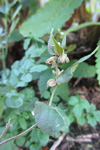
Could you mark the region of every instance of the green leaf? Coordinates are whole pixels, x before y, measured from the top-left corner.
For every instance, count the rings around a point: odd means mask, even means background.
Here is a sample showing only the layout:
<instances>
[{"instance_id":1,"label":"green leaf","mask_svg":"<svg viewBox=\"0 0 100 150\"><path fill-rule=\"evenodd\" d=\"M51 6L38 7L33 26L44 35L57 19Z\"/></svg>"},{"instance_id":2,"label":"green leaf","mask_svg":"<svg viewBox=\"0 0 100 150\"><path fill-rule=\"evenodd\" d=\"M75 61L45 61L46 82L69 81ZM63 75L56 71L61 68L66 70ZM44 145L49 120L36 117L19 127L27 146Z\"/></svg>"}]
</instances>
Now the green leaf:
<instances>
[{"instance_id":1,"label":"green leaf","mask_svg":"<svg viewBox=\"0 0 100 150\"><path fill-rule=\"evenodd\" d=\"M63 117L62 118L61 113L57 110L58 109L51 106L49 106L41 102L36 102L35 107L34 114L35 112L35 120L38 127L44 132L52 136L55 136L57 132L61 130L65 125Z\"/></svg>"},{"instance_id":2,"label":"green leaf","mask_svg":"<svg viewBox=\"0 0 100 150\"><path fill-rule=\"evenodd\" d=\"M71 123L70 118L66 116L64 116L65 127L63 128L62 129L63 132L69 132L69 127Z\"/></svg>"},{"instance_id":3,"label":"green leaf","mask_svg":"<svg viewBox=\"0 0 100 150\"><path fill-rule=\"evenodd\" d=\"M17 42L23 40L24 38L19 32L19 30L15 29L11 34L9 38L8 36L8 41L11 42Z\"/></svg>"},{"instance_id":4,"label":"green leaf","mask_svg":"<svg viewBox=\"0 0 100 150\"><path fill-rule=\"evenodd\" d=\"M67 82L71 79L73 75L71 69L71 67L70 67L63 72L65 73L61 73L63 74L55 81L58 83L63 83Z\"/></svg>"},{"instance_id":5,"label":"green leaf","mask_svg":"<svg viewBox=\"0 0 100 150\"><path fill-rule=\"evenodd\" d=\"M99 123L100 121L100 111L98 110L94 112L93 113L93 114L95 118Z\"/></svg>"},{"instance_id":6,"label":"green leaf","mask_svg":"<svg viewBox=\"0 0 100 150\"><path fill-rule=\"evenodd\" d=\"M31 82L32 80L32 75L29 73L25 74L24 73L21 77L21 81L26 82Z\"/></svg>"},{"instance_id":7,"label":"green leaf","mask_svg":"<svg viewBox=\"0 0 100 150\"><path fill-rule=\"evenodd\" d=\"M63 36L61 47L64 48L65 48L66 44L66 35L64 33L64 38Z\"/></svg>"},{"instance_id":8,"label":"green leaf","mask_svg":"<svg viewBox=\"0 0 100 150\"><path fill-rule=\"evenodd\" d=\"M54 75L52 73L52 69L47 69L46 71L42 73L39 79L38 83L38 87L41 94L41 97L47 88L47 82L50 78L54 78Z\"/></svg>"},{"instance_id":9,"label":"green leaf","mask_svg":"<svg viewBox=\"0 0 100 150\"><path fill-rule=\"evenodd\" d=\"M24 96L24 100L28 100L32 99L35 95L35 91L31 88L27 88L23 89L21 92L20 90L20 94L23 94Z\"/></svg>"},{"instance_id":10,"label":"green leaf","mask_svg":"<svg viewBox=\"0 0 100 150\"><path fill-rule=\"evenodd\" d=\"M82 115L83 109L83 107L82 109L80 104L76 104L73 109L73 113L74 113L76 117L80 117Z\"/></svg>"},{"instance_id":11,"label":"green leaf","mask_svg":"<svg viewBox=\"0 0 100 150\"><path fill-rule=\"evenodd\" d=\"M95 66L91 65L88 65L88 64L84 62L80 64L79 65L75 71L73 75L73 77L81 77L85 78L94 77L96 72L96 70Z\"/></svg>"},{"instance_id":12,"label":"green leaf","mask_svg":"<svg viewBox=\"0 0 100 150\"><path fill-rule=\"evenodd\" d=\"M26 51L28 47L31 41L31 40L32 39L28 38L24 40L24 45L23 46Z\"/></svg>"},{"instance_id":13,"label":"green leaf","mask_svg":"<svg viewBox=\"0 0 100 150\"><path fill-rule=\"evenodd\" d=\"M96 69L97 77L99 85L100 85L100 45L97 51L95 56L96 58Z\"/></svg>"},{"instance_id":14,"label":"green leaf","mask_svg":"<svg viewBox=\"0 0 100 150\"><path fill-rule=\"evenodd\" d=\"M50 92L49 91L45 91L42 96L43 98L48 99L50 98Z\"/></svg>"},{"instance_id":15,"label":"green leaf","mask_svg":"<svg viewBox=\"0 0 100 150\"><path fill-rule=\"evenodd\" d=\"M96 108L94 104L92 104L88 106L88 109L86 109L87 113L92 113L90 114L94 113Z\"/></svg>"},{"instance_id":16,"label":"green leaf","mask_svg":"<svg viewBox=\"0 0 100 150\"><path fill-rule=\"evenodd\" d=\"M0 117L2 115L4 108L4 103L5 102L1 101L1 97L0 99Z\"/></svg>"},{"instance_id":17,"label":"green leaf","mask_svg":"<svg viewBox=\"0 0 100 150\"><path fill-rule=\"evenodd\" d=\"M54 50L54 45L53 47L54 43L52 38L53 34L53 28L51 31L50 37L48 41L48 51L51 55L55 55Z\"/></svg>"},{"instance_id":18,"label":"green leaf","mask_svg":"<svg viewBox=\"0 0 100 150\"><path fill-rule=\"evenodd\" d=\"M80 59L75 63L64 71L60 77L55 81L58 83L63 83L67 82L72 78L73 74L74 70L75 71L79 64L86 60L94 54L99 48L99 45L95 50L88 55L85 56Z\"/></svg>"},{"instance_id":19,"label":"green leaf","mask_svg":"<svg viewBox=\"0 0 100 150\"><path fill-rule=\"evenodd\" d=\"M15 91L11 91L11 92L6 94L7 98L6 99L6 105L11 108L19 108L23 103L23 95L20 94Z\"/></svg>"},{"instance_id":20,"label":"green leaf","mask_svg":"<svg viewBox=\"0 0 100 150\"><path fill-rule=\"evenodd\" d=\"M70 105L74 105L73 106L77 104L78 102L78 98L75 96L71 96L68 100L68 104Z\"/></svg>"},{"instance_id":21,"label":"green leaf","mask_svg":"<svg viewBox=\"0 0 100 150\"><path fill-rule=\"evenodd\" d=\"M46 33L50 33L50 32L52 28L52 26L55 30L61 27L65 21L66 22L69 19L71 14L72 14L74 9L78 7L79 7L82 2L82 0L78 1L80 0L74 0L76 1L70 0L52 0L49 2L34 15L21 25L20 32L25 36L29 36L30 33L35 36L41 37L42 36Z\"/></svg>"},{"instance_id":22,"label":"green leaf","mask_svg":"<svg viewBox=\"0 0 100 150\"><path fill-rule=\"evenodd\" d=\"M60 85L59 85L56 90L55 95L56 96L58 96L64 100L67 101L69 94L69 88L67 83L65 83Z\"/></svg>"},{"instance_id":23,"label":"green leaf","mask_svg":"<svg viewBox=\"0 0 100 150\"><path fill-rule=\"evenodd\" d=\"M88 109L90 106L89 102L85 99L80 99L79 102L81 108Z\"/></svg>"},{"instance_id":24,"label":"green leaf","mask_svg":"<svg viewBox=\"0 0 100 150\"><path fill-rule=\"evenodd\" d=\"M18 148L14 143L13 141L9 142L4 144L5 145L0 146L0 150L18 150ZM7 138L9 138L8 136ZM11 135L10 134L10 136L11 136ZM6 140L6 139L5 138L5 140Z\"/></svg>"},{"instance_id":25,"label":"green leaf","mask_svg":"<svg viewBox=\"0 0 100 150\"><path fill-rule=\"evenodd\" d=\"M36 72L41 72L47 69L48 67L45 65L39 64L41 65L36 65L31 68L30 67L30 71L31 73Z\"/></svg>"},{"instance_id":26,"label":"green leaf","mask_svg":"<svg viewBox=\"0 0 100 150\"><path fill-rule=\"evenodd\" d=\"M79 117L77 117L77 120L78 124L83 125L86 123L86 120L83 114Z\"/></svg>"},{"instance_id":27,"label":"green leaf","mask_svg":"<svg viewBox=\"0 0 100 150\"><path fill-rule=\"evenodd\" d=\"M19 117L18 120L20 126L23 130L27 129L27 123L25 119L21 117Z\"/></svg>"},{"instance_id":28,"label":"green leaf","mask_svg":"<svg viewBox=\"0 0 100 150\"><path fill-rule=\"evenodd\" d=\"M52 35L52 39L54 44L54 52L58 55L62 55L63 53L63 49L57 42Z\"/></svg>"},{"instance_id":29,"label":"green leaf","mask_svg":"<svg viewBox=\"0 0 100 150\"><path fill-rule=\"evenodd\" d=\"M40 130L38 130L37 133L37 137L39 141L41 146L44 146L48 143L49 139L49 135L48 135L44 133Z\"/></svg>"},{"instance_id":30,"label":"green leaf","mask_svg":"<svg viewBox=\"0 0 100 150\"><path fill-rule=\"evenodd\" d=\"M88 124L90 124L92 126L96 126L97 124L97 122L94 116L88 115L87 118Z\"/></svg>"},{"instance_id":31,"label":"green leaf","mask_svg":"<svg viewBox=\"0 0 100 150\"><path fill-rule=\"evenodd\" d=\"M21 137L17 139L16 140L16 144L19 146L23 146L25 142L25 137Z\"/></svg>"},{"instance_id":32,"label":"green leaf","mask_svg":"<svg viewBox=\"0 0 100 150\"><path fill-rule=\"evenodd\" d=\"M30 55L31 58L40 57L43 52L44 54L44 52L46 49L46 47L44 46L40 48L37 48L33 45L29 47L25 54L25 55L29 57Z\"/></svg>"}]
</instances>

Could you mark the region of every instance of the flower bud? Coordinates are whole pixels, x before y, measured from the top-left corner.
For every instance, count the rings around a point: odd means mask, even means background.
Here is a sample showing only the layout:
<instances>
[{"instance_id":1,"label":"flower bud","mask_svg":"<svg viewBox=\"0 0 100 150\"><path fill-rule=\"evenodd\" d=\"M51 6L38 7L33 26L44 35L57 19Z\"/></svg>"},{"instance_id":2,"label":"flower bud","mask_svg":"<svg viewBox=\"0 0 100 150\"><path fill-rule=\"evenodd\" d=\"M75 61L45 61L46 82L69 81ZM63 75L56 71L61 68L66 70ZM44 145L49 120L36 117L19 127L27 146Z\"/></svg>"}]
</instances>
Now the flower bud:
<instances>
[{"instance_id":1,"label":"flower bud","mask_svg":"<svg viewBox=\"0 0 100 150\"><path fill-rule=\"evenodd\" d=\"M57 84L55 79L49 79L47 83L48 88L49 87L53 87Z\"/></svg>"},{"instance_id":2,"label":"flower bud","mask_svg":"<svg viewBox=\"0 0 100 150\"><path fill-rule=\"evenodd\" d=\"M56 66L56 56L54 56L50 57L50 58L46 60L46 64L52 64L52 68Z\"/></svg>"},{"instance_id":3,"label":"flower bud","mask_svg":"<svg viewBox=\"0 0 100 150\"><path fill-rule=\"evenodd\" d=\"M69 62L69 58L68 58L67 54L64 54L64 53L58 57L58 63L63 63L61 64L65 63L68 63Z\"/></svg>"}]
</instances>

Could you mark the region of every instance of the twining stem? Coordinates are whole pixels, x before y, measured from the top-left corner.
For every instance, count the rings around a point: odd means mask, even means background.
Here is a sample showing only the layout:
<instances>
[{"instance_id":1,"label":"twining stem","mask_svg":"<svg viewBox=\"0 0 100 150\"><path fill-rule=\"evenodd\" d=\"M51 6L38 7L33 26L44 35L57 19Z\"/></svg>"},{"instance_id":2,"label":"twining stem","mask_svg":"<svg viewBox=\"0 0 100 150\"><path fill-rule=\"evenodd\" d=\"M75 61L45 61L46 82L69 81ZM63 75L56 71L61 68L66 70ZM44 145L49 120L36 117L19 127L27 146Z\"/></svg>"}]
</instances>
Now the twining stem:
<instances>
[{"instance_id":1,"label":"twining stem","mask_svg":"<svg viewBox=\"0 0 100 150\"><path fill-rule=\"evenodd\" d=\"M38 126L35 124L28 129L20 134L17 135L6 140L0 143L0 146L12 140L14 140L20 137L25 135L27 133L34 129L34 128Z\"/></svg>"},{"instance_id":2,"label":"twining stem","mask_svg":"<svg viewBox=\"0 0 100 150\"><path fill-rule=\"evenodd\" d=\"M4 136L8 130L10 126L10 118L8 122L6 125L6 127L3 133L1 134L0 139L1 140Z\"/></svg>"},{"instance_id":3,"label":"twining stem","mask_svg":"<svg viewBox=\"0 0 100 150\"><path fill-rule=\"evenodd\" d=\"M58 85L56 85L53 90L52 94L50 98L49 106L51 106L52 102L56 89Z\"/></svg>"}]
</instances>

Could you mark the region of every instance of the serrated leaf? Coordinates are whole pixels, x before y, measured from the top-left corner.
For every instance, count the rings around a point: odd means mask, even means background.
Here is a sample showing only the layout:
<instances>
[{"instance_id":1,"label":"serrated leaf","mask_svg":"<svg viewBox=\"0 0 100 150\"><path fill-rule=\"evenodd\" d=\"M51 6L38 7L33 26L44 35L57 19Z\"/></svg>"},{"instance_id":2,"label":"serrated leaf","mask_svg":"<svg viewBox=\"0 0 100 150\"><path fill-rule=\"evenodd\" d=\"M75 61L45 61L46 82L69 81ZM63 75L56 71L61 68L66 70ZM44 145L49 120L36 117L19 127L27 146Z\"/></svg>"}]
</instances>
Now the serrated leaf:
<instances>
[{"instance_id":1,"label":"serrated leaf","mask_svg":"<svg viewBox=\"0 0 100 150\"><path fill-rule=\"evenodd\" d=\"M49 135L48 135L44 133L40 130L38 130L37 135L37 137L41 145L44 146L48 143L49 139Z\"/></svg>"},{"instance_id":2,"label":"serrated leaf","mask_svg":"<svg viewBox=\"0 0 100 150\"><path fill-rule=\"evenodd\" d=\"M62 55L63 53L63 49L57 42L52 35L52 39L54 44L54 52L58 55Z\"/></svg>"},{"instance_id":3,"label":"serrated leaf","mask_svg":"<svg viewBox=\"0 0 100 150\"><path fill-rule=\"evenodd\" d=\"M74 0L76 1L70 0L52 0L49 2L34 15L21 25L20 32L25 36L29 36L30 33L35 36L41 37L42 36L46 33L50 33L50 32L52 28L52 26L55 30L59 28L63 25L63 23L69 19L71 14L72 14L74 9L78 7L79 7L82 2L82 0L78 1L80 0Z\"/></svg>"},{"instance_id":4,"label":"serrated leaf","mask_svg":"<svg viewBox=\"0 0 100 150\"><path fill-rule=\"evenodd\" d=\"M80 104L76 104L73 109L73 113L74 113L76 117L80 117L82 115L83 109L83 107L82 109Z\"/></svg>"},{"instance_id":5,"label":"serrated leaf","mask_svg":"<svg viewBox=\"0 0 100 150\"><path fill-rule=\"evenodd\" d=\"M93 113L93 114L95 118L99 123L100 121L100 111L98 110L94 112Z\"/></svg>"},{"instance_id":6,"label":"serrated leaf","mask_svg":"<svg viewBox=\"0 0 100 150\"><path fill-rule=\"evenodd\" d=\"M79 103L80 103L81 106L79 107L86 109L88 109L90 105L88 101L85 99L80 99Z\"/></svg>"},{"instance_id":7,"label":"serrated leaf","mask_svg":"<svg viewBox=\"0 0 100 150\"><path fill-rule=\"evenodd\" d=\"M100 47L99 47L96 54L95 53L96 61L96 69L97 77L99 85L100 85Z\"/></svg>"},{"instance_id":8,"label":"serrated leaf","mask_svg":"<svg viewBox=\"0 0 100 150\"><path fill-rule=\"evenodd\" d=\"M88 115L87 118L88 124L90 124L92 126L96 126L97 124L97 122L94 116L92 116Z\"/></svg>"},{"instance_id":9,"label":"serrated leaf","mask_svg":"<svg viewBox=\"0 0 100 150\"><path fill-rule=\"evenodd\" d=\"M86 109L87 113L94 113L96 108L94 104L92 104L88 106L88 109Z\"/></svg>"},{"instance_id":10,"label":"serrated leaf","mask_svg":"<svg viewBox=\"0 0 100 150\"><path fill-rule=\"evenodd\" d=\"M49 106L41 102L36 102L35 107L34 114L35 112L35 120L38 127L44 132L52 136L55 136L57 132L61 130L65 125L64 120L61 115L59 111L55 108L51 106Z\"/></svg>"},{"instance_id":11,"label":"serrated leaf","mask_svg":"<svg viewBox=\"0 0 100 150\"><path fill-rule=\"evenodd\" d=\"M78 102L78 98L75 96L71 96L68 100L68 104L71 105L76 105Z\"/></svg>"},{"instance_id":12,"label":"serrated leaf","mask_svg":"<svg viewBox=\"0 0 100 150\"><path fill-rule=\"evenodd\" d=\"M25 119L21 117L19 117L18 120L19 123L21 128L24 130L27 128L27 123Z\"/></svg>"},{"instance_id":13,"label":"serrated leaf","mask_svg":"<svg viewBox=\"0 0 100 150\"><path fill-rule=\"evenodd\" d=\"M81 115L81 116L77 118L77 120L78 124L83 125L86 123L86 120L84 116L85 115Z\"/></svg>"}]
</instances>

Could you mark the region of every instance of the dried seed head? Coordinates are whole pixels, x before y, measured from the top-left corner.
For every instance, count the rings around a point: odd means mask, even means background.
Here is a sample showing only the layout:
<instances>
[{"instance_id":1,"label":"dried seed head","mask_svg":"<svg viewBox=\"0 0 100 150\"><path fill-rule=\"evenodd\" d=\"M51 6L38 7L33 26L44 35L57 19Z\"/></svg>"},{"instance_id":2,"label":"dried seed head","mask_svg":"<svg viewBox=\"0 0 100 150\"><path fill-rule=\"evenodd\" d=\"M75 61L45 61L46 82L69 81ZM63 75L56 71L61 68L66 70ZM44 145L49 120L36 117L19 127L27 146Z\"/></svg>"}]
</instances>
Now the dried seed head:
<instances>
[{"instance_id":1,"label":"dried seed head","mask_svg":"<svg viewBox=\"0 0 100 150\"><path fill-rule=\"evenodd\" d=\"M69 62L69 58L68 58L67 54L64 54L64 53L58 57L58 63L63 63L61 64L65 63L68 63Z\"/></svg>"},{"instance_id":2,"label":"dried seed head","mask_svg":"<svg viewBox=\"0 0 100 150\"><path fill-rule=\"evenodd\" d=\"M56 66L56 56L54 56L50 57L50 58L46 60L46 64L52 64L52 68Z\"/></svg>"},{"instance_id":3,"label":"dried seed head","mask_svg":"<svg viewBox=\"0 0 100 150\"><path fill-rule=\"evenodd\" d=\"M53 87L57 84L55 79L49 79L47 83L48 88L49 87Z\"/></svg>"}]
</instances>

